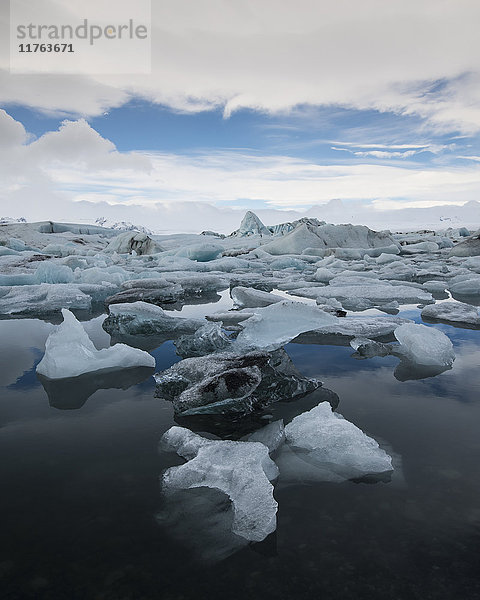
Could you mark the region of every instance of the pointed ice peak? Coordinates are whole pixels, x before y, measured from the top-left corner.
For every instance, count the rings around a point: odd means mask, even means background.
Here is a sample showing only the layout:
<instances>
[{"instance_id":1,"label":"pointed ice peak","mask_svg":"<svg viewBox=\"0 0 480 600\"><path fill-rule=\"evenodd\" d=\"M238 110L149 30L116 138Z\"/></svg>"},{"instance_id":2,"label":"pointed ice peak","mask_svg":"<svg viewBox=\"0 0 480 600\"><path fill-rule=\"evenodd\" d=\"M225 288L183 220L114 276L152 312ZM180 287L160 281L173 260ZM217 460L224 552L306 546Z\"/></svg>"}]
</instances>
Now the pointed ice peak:
<instances>
[{"instance_id":1,"label":"pointed ice peak","mask_svg":"<svg viewBox=\"0 0 480 600\"><path fill-rule=\"evenodd\" d=\"M266 235L270 236L271 232L262 222L256 214L251 211L247 211L240 225L240 228L232 233L231 236L241 237L255 235Z\"/></svg>"}]
</instances>

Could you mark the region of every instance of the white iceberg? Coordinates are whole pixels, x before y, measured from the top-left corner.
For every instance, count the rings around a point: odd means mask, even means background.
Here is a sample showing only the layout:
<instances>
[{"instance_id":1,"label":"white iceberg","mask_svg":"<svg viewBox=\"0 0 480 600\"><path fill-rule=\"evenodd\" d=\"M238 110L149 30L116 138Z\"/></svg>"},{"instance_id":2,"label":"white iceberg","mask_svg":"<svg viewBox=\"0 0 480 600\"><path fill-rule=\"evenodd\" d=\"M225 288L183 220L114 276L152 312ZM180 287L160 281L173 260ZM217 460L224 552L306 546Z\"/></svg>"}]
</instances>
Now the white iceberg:
<instances>
[{"instance_id":1,"label":"white iceberg","mask_svg":"<svg viewBox=\"0 0 480 600\"><path fill-rule=\"evenodd\" d=\"M264 236L262 235L272 236L271 232L262 222L256 214L250 211L247 211L241 222L239 229L233 232L231 236L237 237L241 237L257 235Z\"/></svg>"},{"instance_id":2,"label":"white iceberg","mask_svg":"<svg viewBox=\"0 0 480 600\"><path fill-rule=\"evenodd\" d=\"M155 367L155 360L151 355L141 350L122 344L117 344L108 348L97 350L81 324L68 309L61 309L64 320L47 338L45 354L36 369L38 373L50 379L59 379L73 377L86 373L99 371L105 369L120 369L134 367Z\"/></svg>"},{"instance_id":3,"label":"white iceberg","mask_svg":"<svg viewBox=\"0 0 480 600\"><path fill-rule=\"evenodd\" d=\"M339 481L389 472L393 470L391 458L376 442L352 423L333 411L328 402L324 402L294 418L285 428L286 446L282 447L277 463L280 470L281 480L295 478L295 474L290 467L291 459L295 459L301 476L307 475L307 479L325 481ZM306 473L302 471L299 459L306 468ZM289 456L289 450L293 451L295 456Z\"/></svg>"},{"instance_id":4,"label":"white iceberg","mask_svg":"<svg viewBox=\"0 0 480 600\"><path fill-rule=\"evenodd\" d=\"M439 320L449 323L456 324L456 323L480 326L480 317L478 308L471 305L459 302L443 302L438 304L429 305L423 308L421 314L422 318L426 319Z\"/></svg>"},{"instance_id":5,"label":"white iceberg","mask_svg":"<svg viewBox=\"0 0 480 600\"><path fill-rule=\"evenodd\" d=\"M254 315L242 323L243 327L236 340L236 345L245 348L260 348L266 350L271 350L281 347L302 333L320 328L322 326L335 323L335 317L316 307L299 302L294 302L286 300L256 310Z\"/></svg>"},{"instance_id":6,"label":"white iceberg","mask_svg":"<svg viewBox=\"0 0 480 600\"><path fill-rule=\"evenodd\" d=\"M268 449L264 444L257 442L244 442L213 440L206 439L184 428L172 427L163 436L161 442L164 449L174 450L188 461L183 465L172 467L166 470L162 479L162 489L165 494L171 495L180 490L202 487L207 487L220 490L230 498L234 512L232 531L245 539L257 542L261 541L276 529L276 514L278 506L273 496L273 486L270 482L278 477L278 470L274 462L270 459Z\"/></svg>"},{"instance_id":7,"label":"white iceberg","mask_svg":"<svg viewBox=\"0 0 480 600\"><path fill-rule=\"evenodd\" d=\"M54 313L65 307L76 309L90 310L92 300L91 296L83 291L79 285L73 284L51 284L44 283L37 285L7 286L0 287L0 314L11 315L19 315L36 314L41 315Z\"/></svg>"},{"instance_id":8,"label":"white iceberg","mask_svg":"<svg viewBox=\"0 0 480 600\"><path fill-rule=\"evenodd\" d=\"M142 255L151 254L162 250L156 244L146 233L127 231L113 238L105 249L106 252L116 252L120 254L131 254Z\"/></svg>"},{"instance_id":9,"label":"white iceberg","mask_svg":"<svg viewBox=\"0 0 480 600\"><path fill-rule=\"evenodd\" d=\"M281 296L253 288L241 286L236 286L231 291L231 295L235 308L241 308L264 307L272 305L285 299Z\"/></svg>"},{"instance_id":10,"label":"white iceberg","mask_svg":"<svg viewBox=\"0 0 480 600\"><path fill-rule=\"evenodd\" d=\"M341 302L344 308L354 310L359 306L358 302L361 298L363 308L371 308L375 306L396 301L402 304L432 303L433 299L430 293L416 287L405 285L395 285L388 283L376 283L376 281L361 283L353 280L353 276L344 279L352 279L351 284L338 280L335 285L331 284L323 287L306 287L290 291L292 295L315 299L318 297L327 298L335 298Z\"/></svg>"},{"instance_id":11,"label":"white iceberg","mask_svg":"<svg viewBox=\"0 0 480 600\"><path fill-rule=\"evenodd\" d=\"M455 355L452 342L444 333L437 329L423 325L410 323L402 325L395 329L394 334L396 338L400 343L400 350L405 358L409 361L415 364L428 367L447 367L452 365L455 359Z\"/></svg>"},{"instance_id":12,"label":"white iceberg","mask_svg":"<svg viewBox=\"0 0 480 600\"><path fill-rule=\"evenodd\" d=\"M290 254L301 254L305 249L318 248L322 249L331 248L346 248L365 249L365 252L359 254L355 252L347 257L355 258L360 257L371 248L382 248L385 253L385 248L395 244L393 240L388 233L374 231L365 226L348 224L344 225L334 225L328 224L317 226L310 223L303 223L285 236L277 238L261 247L265 251L273 255Z\"/></svg>"},{"instance_id":13,"label":"white iceberg","mask_svg":"<svg viewBox=\"0 0 480 600\"><path fill-rule=\"evenodd\" d=\"M112 335L149 335L170 334L174 335L191 334L206 324L205 320L181 317L177 316L171 316L159 306L141 301L136 302L112 304L109 305L109 314L102 325L103 329Z\"/></svg>"}]
</instances>

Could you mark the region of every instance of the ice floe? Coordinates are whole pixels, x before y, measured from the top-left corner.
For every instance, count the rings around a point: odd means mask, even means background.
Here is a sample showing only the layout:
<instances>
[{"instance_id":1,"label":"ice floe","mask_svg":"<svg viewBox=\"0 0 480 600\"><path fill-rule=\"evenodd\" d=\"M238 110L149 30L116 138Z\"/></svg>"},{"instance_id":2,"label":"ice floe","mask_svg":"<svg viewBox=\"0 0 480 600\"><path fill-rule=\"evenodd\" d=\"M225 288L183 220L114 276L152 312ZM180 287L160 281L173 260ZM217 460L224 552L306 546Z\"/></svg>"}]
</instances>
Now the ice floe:
<instances>
[{"instance_id":1,"label":"ice floe","mask_svg":"<svg viewBox=\"0 0 480 600\"><path fill-rule=\"evenodd\" d=\"M200 414L223 414L244 415L277 401L293 399L321 387L321 381L304 377L297 371L284 349L271 353L258 351L244 354L236 354L232 352L219 353L206 356L187 358L154 376L157 384L156 395L172 402L176 413L185 416Z\"/></svg>"},{"instance_id":2,"label":"ice floe","mask_svg":"<svg viewBox=\"0 0 480 600\"><path fill-rule=\"evenodd\" d=\"M220 490L228 496L232 502L234 514L232 529L234 533L250 541L260 542L276 529L277 502L274 498L272 481L278 476L278 469L269 456L269 449L261 442L242 442L205 439L185 428L173 427L163 435L161 442L163 449L175 451L188 461L184 464L167 469L162 476L162 490L167 495L171 495L178 491L191 488L208 487Z\"/></svg>"},{"instance_id":3,"label":"ice floe","mask_svg":"<svg viewBox=\"0 0 480 600\"><path fill-rule=\"evenodd\" d=\"M436 320L454 324L463 324L479 326L480 324L480 316L478 308L471 305L459 302L444 302L436 304L430 305L423 308L421 312L422 319L435 321Z\"/></svg>"},{"instance_id":4,"label":"ice floe","mask_svg":"<svg viewBox=\"0 0 480 600\"><path fill-rule=\"evenodd\" d=\"M455 359L455 355L452 342L444 333L437 329L423 325L408 323L410 324L404 324L395 329L394 334L400 345L400 350L403 354L405 358L415 364L430 367L448 367L452 365Z\"/></svg>"},{"instance_id":5,"label":"ice floe","mask_svg":"<svg viewBox=\"0 0 480 600\"><path fill-rule=\"evenodd\" d=\"M281 449L276 461L280 471L280 481L292 482L304 480L311 481L343 481L347 479L358 479L373 475L384 474L393 470L391 457L384 451L374 439L368 436L360 429L337 413L333 412L329 403L324 402L296 417L285 426L285 437L286 443Z\"/></svg>"},{"instance_id":6,"label":"ice floe","mask_svg":"<svg viewBox=\"0 0 480 600\"><path fill-rule=\"evenodd\" d=\"M50 379L58 379L75 377L87 373L108 369L123 369L133 367L155 367L155 360L151 355L141 350L121 344L117 344L108 348L97 350L79 321L75 317L68 309L62 309L63 321L48 337L44 356L38 365L36 371L41 375Z\"/></svg>"}]
</instances>

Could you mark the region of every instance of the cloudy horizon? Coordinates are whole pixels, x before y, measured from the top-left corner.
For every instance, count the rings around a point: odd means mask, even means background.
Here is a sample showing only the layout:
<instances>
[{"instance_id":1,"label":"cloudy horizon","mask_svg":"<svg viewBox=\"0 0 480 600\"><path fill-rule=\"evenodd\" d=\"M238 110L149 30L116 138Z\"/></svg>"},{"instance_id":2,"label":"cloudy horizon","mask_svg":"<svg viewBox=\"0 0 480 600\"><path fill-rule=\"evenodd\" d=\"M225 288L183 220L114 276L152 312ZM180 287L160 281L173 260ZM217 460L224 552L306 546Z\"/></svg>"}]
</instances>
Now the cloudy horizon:
<instances>
[{"instance_id":1,"label":"cloudy horizon","mask_svg":"<svg viewBox=\"0 0 480 600\"><path fill-rule=\"evenodd\" d=\"M74 75L9 73L7 38L4 34L0 65L0 145L2 185L0 216L90 221L98 217L127 220L161 230L197 231L208 228L225 232L236 227L244 210L254 210L267 222L309 215L337 222L363 222L369 226L401 228L413 222L416 227L480 226L480 88L478 24L480 5L472 1L381 2L377 0L324 2L238 2L201 0L193 5L181 1L152 3L152 73L148 75ZM2 29L8 31L7 3L3 3Z\"/></svg>"}]
</instances>

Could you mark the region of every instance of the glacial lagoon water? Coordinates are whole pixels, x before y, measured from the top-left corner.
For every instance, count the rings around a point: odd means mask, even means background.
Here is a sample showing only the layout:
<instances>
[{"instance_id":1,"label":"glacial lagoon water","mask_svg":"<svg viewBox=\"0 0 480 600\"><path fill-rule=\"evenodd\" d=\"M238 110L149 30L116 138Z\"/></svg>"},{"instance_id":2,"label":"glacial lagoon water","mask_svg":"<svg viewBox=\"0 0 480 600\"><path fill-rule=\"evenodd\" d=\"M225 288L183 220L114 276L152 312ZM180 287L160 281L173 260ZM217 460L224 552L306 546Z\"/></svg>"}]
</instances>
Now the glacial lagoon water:
<instances>
[{"instance_id":1,"label":"glacial lagoon water","mask_svg":"<svg viewBox=\"0 0 480 600\"><path fill-rule=\"evenodd\" d=\"M158 451L159 437L175 423L171 404L155 397L151 371L137 370L93 382L87 378L73 387L45 390L35 371L52 324L36 319L0 320L0 395L1 509L0 586L2 600L24 599L79 600L244 598L281 599L480 599L480 331L435 323L453 341L457 357L452 369L432 378L399 380L393 376L398 360L391 356L356 361L351 347L288 343L286 350L302 374L319 379L340 398L336 410L374 439L392 456L395 468L391 480L335 483L327 482L278 481L274 493L279 506L276 531L261 543L250 544L227 535L232 513L227 499L213 490L193 490L169 504L161 495L159 479L165 468L185 462L177 454ZM318 404L322 391L296 401L268 408L266 417L290 419ZM179 360L172 341L152 351L159 371ZM98 347L109 345L109 337L101 328L102 316L93 319L85 326ZM213 307L199 305L182 309L186 317L203 315ZM417 307L409 307L399 314L421 322ZM215 309L228 307L224 295ZM191 426L202 432L202 422Z\"/></svg>"}]
</instances>

